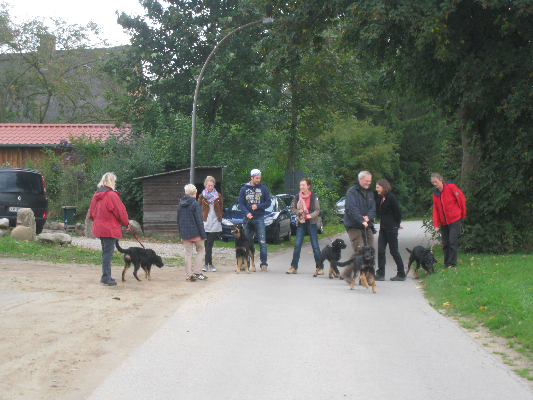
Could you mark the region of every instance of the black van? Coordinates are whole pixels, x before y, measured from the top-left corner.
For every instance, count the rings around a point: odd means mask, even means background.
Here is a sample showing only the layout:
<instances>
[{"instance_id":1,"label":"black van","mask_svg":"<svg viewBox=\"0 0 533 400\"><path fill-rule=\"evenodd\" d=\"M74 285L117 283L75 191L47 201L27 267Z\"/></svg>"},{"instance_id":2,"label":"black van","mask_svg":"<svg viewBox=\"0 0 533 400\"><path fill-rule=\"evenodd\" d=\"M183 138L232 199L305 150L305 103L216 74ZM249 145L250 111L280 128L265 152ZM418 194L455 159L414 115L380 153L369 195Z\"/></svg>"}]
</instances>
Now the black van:
<instances>
[{"instance_id":1,"label":"black van","mask_svg":"<svg viewBox=\"0 0 533 400\"><path fill-rule=\"evenodd\" d=\"M0 218L8 218L10 226L16 226L17 212L20 208L31 208L34 212L36 223L36 233L41 234L48 214L48 201L46 195L45 183L42 175L39 171L32 169L0 168Z\"/></svg>"}]
</instances>

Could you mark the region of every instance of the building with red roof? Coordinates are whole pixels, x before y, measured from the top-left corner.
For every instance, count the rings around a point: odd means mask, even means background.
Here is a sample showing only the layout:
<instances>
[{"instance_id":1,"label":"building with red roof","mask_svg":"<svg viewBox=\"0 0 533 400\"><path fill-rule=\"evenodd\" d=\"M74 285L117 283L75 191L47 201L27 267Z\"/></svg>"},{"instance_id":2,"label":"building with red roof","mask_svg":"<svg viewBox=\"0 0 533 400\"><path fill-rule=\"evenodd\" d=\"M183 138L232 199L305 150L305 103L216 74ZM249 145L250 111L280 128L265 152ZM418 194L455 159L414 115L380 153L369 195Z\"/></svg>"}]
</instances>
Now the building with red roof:
<instances>
[{"instance_id":1,"label":"building with red roof","mask_svg":"<svg viewBox=\"0 0 533 400\"><path fill-rule=\"evenodd\" d=\"M122 138L128 136L131 131L131 125L127 125L120 127L110 124L43 124L14 123L10 124L0 124L0 167L8 162L11 167L22 167L27 160L44 157L43 148L52 148L64 141L70 142L72 138L84 138L104 142L111 136Z\"/></svg>"}]
</instances>

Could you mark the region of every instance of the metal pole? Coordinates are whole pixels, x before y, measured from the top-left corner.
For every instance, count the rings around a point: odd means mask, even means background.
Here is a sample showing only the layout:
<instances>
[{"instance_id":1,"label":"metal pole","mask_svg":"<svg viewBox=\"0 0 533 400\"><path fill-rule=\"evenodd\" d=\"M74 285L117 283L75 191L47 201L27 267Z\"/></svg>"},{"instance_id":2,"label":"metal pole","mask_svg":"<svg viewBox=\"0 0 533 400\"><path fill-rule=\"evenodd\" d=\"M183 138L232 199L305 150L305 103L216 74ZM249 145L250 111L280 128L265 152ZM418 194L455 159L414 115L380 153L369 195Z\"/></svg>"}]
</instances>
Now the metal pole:
<instances>
[{"instance_id":1,"label":"metal pole","mask_svg":"<svg viewBox=\"0 0 533 400\"><path fill-rule=\"evenodd\" d=\"M207 65L213 56L215 52L226 39L235 33L247 27L261 23L270 23L274 20L270 18L263 18L263 19L249 23L237 28L226 35L213 49L204 64L199 76L198 75L196 86L193 103L192 121L191 144L190 178L190 183L193 184L195 183L195 147L196 125L196 118L197 102L200 84L205 71Z\"/></svg>"}]
</instances>

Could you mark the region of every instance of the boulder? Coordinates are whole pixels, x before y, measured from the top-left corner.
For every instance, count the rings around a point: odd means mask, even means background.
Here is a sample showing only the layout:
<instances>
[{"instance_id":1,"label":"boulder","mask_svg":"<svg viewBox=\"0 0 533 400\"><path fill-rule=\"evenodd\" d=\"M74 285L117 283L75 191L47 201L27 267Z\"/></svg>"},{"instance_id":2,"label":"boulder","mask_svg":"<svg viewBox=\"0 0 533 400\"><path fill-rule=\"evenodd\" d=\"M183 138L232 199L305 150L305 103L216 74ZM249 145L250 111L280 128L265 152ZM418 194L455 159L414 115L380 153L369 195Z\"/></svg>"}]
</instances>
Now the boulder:
<instances>
[{"instance_id":1,"label":"boulder","mask_svg":"<svg viewBox=\"0 0 533 400\"><path fill-rule=\"evenodd\" d=\"M6 218L1 218L0 221L0 229L9 229L9 220Z\"/></svg>"},{"instance_id":2,"label":"boulder","mask_svg":"<svg viewBox=\"0 0 533 400\"><path fill-rule=\"evenodd\" d=\"M0 237L7 235L10 233L9 229L0 229Z\"/></svg>"},{"instance_id":3,"label":"boulder","mask_svg":"<svg viewBox=\"0 0 533 400\"><path fill-rule=\"evenodd\" d=\"M89 218L89 214L87 213L85 220L85 230L84 228L85 236L88 238L94 238L93 234L92 233L92 227L93 223Z\"/></svg>"},{"instance_id":4,"label":"boulder","mask_svg":"<svg viewBox=\"0 0 533 400\"><path fill-rule=\"evenodd\" d=\"M49 229L52 230L59 230L59 222L55 221L53 221L49 223Z\"/></svg>"},{"instance_id":5,"label":"boulder","mask_svg":"<svg viewBox=\"0 0 533 400\"><path fill-rule=\"evenodd\" d=\"M32 209L30 208L22 208L17 211L17 220L16 225L19 226L23 226L31 228L33 231L34 238L33 241L35 239L36 229L36 224L34 214Z\"/></svg>"},{"instance_id":6,"label":"boulder","mask_svg":"<svg viewBox=\"0 0 533 400\"><path fill-rule=\"evenodd\" d=\"M129 220L130 229L136 237L143 235L143 232L141 226L138 222L133 220ZM123 236L131 236L131 234L125 227L121 227L122 232Z\"/></svg>"},{"instance_id":7,"label":"boulder","mask_svg":"<svg viewBox=\"0 0 533 400\"><path fill-rule=\"evenodd\" d=\"M34 241L36 237L35 230L35 228L31 228L26 226L20 225L16 226L11 232L11 238L12 236L15 240Z\"/></svg>"},{"instance_id":8,"label":"boulder","mask_svg":"<svg viewBox=\"0 0 533 400\"><path fill-rule=\"evenodd\" d=\"M70 235L62 233L44 233L37 236L38 240L44 243L49 244L70 245L72 241L72 237Z\"/></svg>"}]
</instances>

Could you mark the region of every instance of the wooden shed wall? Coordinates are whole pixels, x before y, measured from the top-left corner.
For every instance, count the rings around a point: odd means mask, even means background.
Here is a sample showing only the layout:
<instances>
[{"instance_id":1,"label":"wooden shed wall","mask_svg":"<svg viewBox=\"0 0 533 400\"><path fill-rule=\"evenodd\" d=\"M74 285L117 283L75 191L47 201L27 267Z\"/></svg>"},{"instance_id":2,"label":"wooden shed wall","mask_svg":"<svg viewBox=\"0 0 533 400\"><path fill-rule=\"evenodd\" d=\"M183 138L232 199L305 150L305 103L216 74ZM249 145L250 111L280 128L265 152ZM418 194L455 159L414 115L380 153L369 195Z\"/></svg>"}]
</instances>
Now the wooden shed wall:
<instances>
[{"instance_id":1,"label":"wooden shed wall","mask_svg":"<svg viewBox=\"0 0 533 400\"><path fill-rule=\"evenodd\" d=\"M188 170L145 178L143 178L143 229L145 233L160 237L171 236L177 236L179 233L177 225L177 210L180 199L185 195L184 190L184 186L189 183L190 175ZM201 180L196 185L199 194L204 189L203 182L206 176L210 175L214 177L217 182L217 191L221 187L222 173L222 169L206 169L196 170L196 181Z\"/></svg>"},{"instance_id":2,"label":"wooden shed wall","mask_svg":"<svg viewBox=\"0 0 533 400\"><path fill-rule=\"evenodd\" d=\"M26 165L27 162L31 160L43 159L47 155L42 151L43 147L0 147L0 166L8 162L10 166L14 168L20 168ZM61 153L56 152L57 155Z\"/></svg>"}]
</instances>

